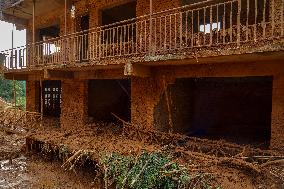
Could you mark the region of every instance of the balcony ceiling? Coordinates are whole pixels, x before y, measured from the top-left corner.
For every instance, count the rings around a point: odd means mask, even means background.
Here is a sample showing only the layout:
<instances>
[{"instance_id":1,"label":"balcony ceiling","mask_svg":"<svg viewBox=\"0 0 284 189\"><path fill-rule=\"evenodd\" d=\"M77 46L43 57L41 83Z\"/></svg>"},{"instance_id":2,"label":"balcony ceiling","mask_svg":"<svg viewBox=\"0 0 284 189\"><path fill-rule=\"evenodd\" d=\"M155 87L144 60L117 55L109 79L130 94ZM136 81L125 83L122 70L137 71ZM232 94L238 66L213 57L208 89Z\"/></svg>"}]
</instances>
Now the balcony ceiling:
<instances>
[{"instance_id":1,"label":"balcony ceiling","mask_svg":"<svg viewBox=\"0 0 284 189\"><path fill-rule=\"evenodd\" d=\"M16 25L20 25L23 27L28 20L32 19L33 7L33 0L23 0L23 1L16 5L7 9L3 10L4 20L8 22L15 23ZM64 6L65 1L63 0L36 0L36 4L35 13L36 16L43 16L49 12L50 12L56 9Z\"/></svg>"}]
</instances>

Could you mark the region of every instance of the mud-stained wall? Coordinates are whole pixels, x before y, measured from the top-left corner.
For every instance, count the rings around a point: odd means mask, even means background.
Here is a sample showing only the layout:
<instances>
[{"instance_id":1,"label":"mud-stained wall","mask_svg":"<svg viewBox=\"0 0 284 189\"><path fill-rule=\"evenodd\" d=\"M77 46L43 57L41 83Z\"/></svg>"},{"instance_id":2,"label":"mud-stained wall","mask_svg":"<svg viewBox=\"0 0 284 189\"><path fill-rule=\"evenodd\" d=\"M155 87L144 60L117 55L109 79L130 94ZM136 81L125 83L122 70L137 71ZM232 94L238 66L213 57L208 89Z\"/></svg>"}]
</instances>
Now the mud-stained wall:
<instances>
[{"instance_id":1,"label":"mud-stained wall","mask_svg":"<svg viewBox=\"0 0 284 189\"><path fill-rule=\"evenodd\" d=\"M155 76L147 78L135 78L137 77L132 78L131 83L131 92L132 90L131 99L131 118L132 122L136 125L138 125L141 127L151 128L153 126L154 122L154 109L158 102L160 98L160 96L169 83L174 82L174 78L172 77L170 72L169 71L167 77L161 77Z\"/></svg>"},{"instance_id":2,"label":"mud-stained wall","mask_svg":"<svg viewBox=\"0 0 284 189\"><path fill-rule=\"evenodd\" d=\"M52 26L59 26L61 36L64 35L65 27L65 22L64 18L65 18L64 6L63 6L60 8L55 10L48 14L42 15L39 16L35 18L35 27L36 31L35 36L35 40L38 41L40 40L39 32L39 28L40 29ZM27 43L31 43L33 38L33 31L32 33L33 23L31 19L28 24L27 33ZM70 32L72 26L70 20L67 23L67 31ZM66 17L71 19L70 16L70 14L69 13Z\"/></svg>"},{"instance_id":3,"label":"mud-stained wall","mask_svg":"<svg viewBox=\"0 0 284 189\"><path fill-rule=\"evenodd\" d=\"M145 126L150 128L159 123L154 123L154 115L160 99L169 83L174 83L175 78L190 77L210 77L255 76L274 76L273 91L272 132L272 145L284 144L284 139L280 137L284 129L283 122L284 93L283 84L284 80L281 75L284 68L277 63L269 63L264 64L248 63L228 64L230 63L211 65L199 65L158 68L154 69L153 77L147 78L132 78L131 84L132 86L132 100L131 111L133 123ZM88 91L87 86L85 81L62 81L62 108L61 123L62 127L68 128L72 126L78 126L83 124L87 117L87 98L85 93ZM84 0L75 2L76 10L76 17L78 18L86 14L90 14L90 28L95 27L100 25L100 9L107 8L130 1L126 0ZM36 18L36 28L42 28L56 24L60 24L60 34L63 35L64 31L64 8L62 8ZM36 92L36 88L33 81L27 81L27 110L36 111L39 109L35 103L37 98ZM155 0L153 6L154 12L156 12L180 6L182 1L176 0ZM149 13L149 0L137 0L136 14L139 16ZM76 19L72 19L68 12L67 30L69 34L76 31ZM31 20L27 31L28 41L32 39L32 24ZM275 8L279 4L282 0L275 0ZM282 15L278 15L273 19L278 20ZM165 116L164 120L170 119ZM165 114L160 112L162 117ZM279 11L277 8L275 11Z\"/></svg>"},{"instance_id":4,"label":"mud-stained wall","mask_svg":"<svg viewBox=\"0 0 284 189\"><path fill-rule=\"evenodd\" d=\"M153 116L152 112L154 107L154 102L157 100L155 98L156 90L158 90L158 86L154 78L135 78L137 77L131 79L131 88L132 92L131 97L131 120L133 124L138 125L142 127L152 127L153 121Z\"/></svg>"},{"instance_id":5,"label":"mud-stained wall","mask_svg":"<svg viewBox=\"0 0 284 189\"><path fill-rule=\"evenodd\" d=\"M80 1L79 1L74 4L76 8L76 17L79 17L83 15L89 14L90 16L90 27L96 27L101 25L101 11L102 9L111 8L115 6L121 5L135 0L98 0L100 1L92 0L82 0ZM153 1L153 11L156 12L173 8L177 7L181 5L181 1L179 0L155 0L157 1ZM149 14L150 10L149 1L147 0L136 0L137 3L136 10L136 16L142 16L146 14ZM74 19L73 22L75 21Z\"/></svg>"},{"instance_id":6,"label":"mud-stained wall","mask_svg":"<svg viewBox=\"0 0 284 189\"><path fill-rule=\"evenodd\" d=\"M92 0L82 0L74 2L76 9L75 14L76 18L71 18L71 14L70 11L67 11L67 33L72 33L78 31L78 23L77 19L85 15L89 14L90 18L89 22L90 28L96 27L101 25L101 9L109 8L129 2L133 1L135 0L98 0L100 1ZM42 28L54 25L60 26L60 35L64 35L65 17L65 13L64 6L54 10L48 14L37 16L35 20L35 25L36 29ZM154 0L153 3L153 13L158 12L182 6L182 5L186 4L199 2L204 0L196 1L186 1L186 3L182 0ZM281 8L282 0L275 0L273 1L266 1L269 5L269 9L270 20L278 21L281 20ZM146 15L150 13L150 7L149 0L136 0L137 4L136 9L136 16L141 16ZM27 34L28 42L32 42L32 19L29 21ZM251 15L252 19L254 19L254 15ZM39 9L35 11L40 11ZM273 17L271 16L275 13ZM253 6L254 0L252 4ZM245 8L242 9L245 10Z\"/></svg>"},{"instance_id":7,"label":"mud-stained wall","mask_svg":"<svg viewBox=\"0 0 284 189\"><path fill-rule=\"evenodd\" d=\"M81 127L84 125L87 120L88 116L87 111L87 96L88 88L87 81L85 80L80 81L68 80L64 80L61 82L62 90L61 115L60 119L61 125L61 127L65 129L69 129Z\"/></svg>"},{"instance_id":8,"label":"mud-stained wall","mask_svg":"<svg viewBox=\"0 0 284 189\"><path fill-rule=\"evenodd\" d=\"M80 1L76 1L74 4L76 8L75 15L76 18L71 18L70 10L67 13L67 34L73 33L80 30L78 24L78 19L83 16L89 14L90 18L89 23L90 28L97 27L101 25L101 9L109 8L129 2L133 1L135 0L99 0L101 1L93 0L82 0ZM54 25L58 25L60 28L60 36L64 35L65 29L65 13L64 6L59 8L49 13L50 14L41 15L35 18L35 26L36 30ZM157 0L153 2L153 8L154 12L158 12L164 10L170 9L182 5L180 0ZM147 0L137 0L136 15L141 16L150 13L149 1ZM32 20L30 20L28 25L27 32L27 42L32 42ZM36 40L39 40L38 34L36 34Z\"/></svg>"},{"instance_id":9,"label":"mud-stained wall","mask_svg":"<svg viewBox=\"0 0 284 189\"><path fill-rule=\"evenodd\" d=\"M40 85L38 81L26 81L26 110L32 112L40 112Z\"/></svg>"},{"instance_id":10,"label":"mud-stained wall","mask_svg":"<svg viewBox=\"0 0 284 189\"><path fill-rule=\"evenodd\" d=\"M284 74L280 75L278 75L274 77L273 88L273 95L272 104L273 102L272 109L272 122L271 141L271 146L277 148L284 150L284 101Z\"/></svg>"},{"instance_id":11,"label":"mud-stained wall","mask_svg":"<svg viewBox=\"0 0 284 189\"><path fill-rule=\"evenodd\" d=\"M161 11L170 9L182 6L182 4L181 0L154 0L153 3L153 12L159 12ZM146 15L150 13L150 7L149 0L137 0L137 5L138 5L136 10L137 12L137 16L141 16Z\"/></svg>"},{"instance_id":12,"label":"mud-stained wall","mask_svg":"<svg viewBox=\"0 0 284 189\"><path fill-rule=\"evenodd\" d=\"M205 77L236 77L259 76L270 76L274 78L273 82L272 113L271 136L271 147L277 147L281 146L284 147L284 138L279 136L284 134L284 123L283 114L284 110L283 106L284 100L283 76L284 68L280 61L278 62L269 62L257 63L251 62L234 64L234 63L203 65L180 66L176 67L172 66L155 68L153 75L153 77L147 78L132 78L132 122L149 128L164 127L160 125L168 121L169 123L171 118L167 114L168 112L162 110L167 108L167 104L163 104L161 108L160 100L165 94L165 90L169 84L173 84L176 78ZM161 116L161 122L155 122L155 116ZM167 99L171 104L171 98ZM167 130L167 128L162 128L162 130ZM172 128L168 128L169 131ZM168 125L171 126L170 122Z\"/></svg>"}]
</instances>

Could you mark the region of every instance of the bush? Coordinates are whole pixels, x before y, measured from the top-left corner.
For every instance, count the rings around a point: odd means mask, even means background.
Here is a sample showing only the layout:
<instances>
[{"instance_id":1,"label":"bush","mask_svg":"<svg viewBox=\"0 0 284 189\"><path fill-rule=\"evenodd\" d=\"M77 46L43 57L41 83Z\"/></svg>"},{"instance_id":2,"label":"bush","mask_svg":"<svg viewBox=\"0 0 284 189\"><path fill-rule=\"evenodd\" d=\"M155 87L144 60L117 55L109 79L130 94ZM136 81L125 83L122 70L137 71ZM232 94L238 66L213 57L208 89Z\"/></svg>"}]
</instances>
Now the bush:
<instances>
[{"instance_id":1,"label":"bush","mask_svg":"<svg viewBox=\"0 0 284 189\"><path fill-rule=\"evenodd\" d=\"M13 103L14 93L14 84L12 80L5 80L2 74L0 74L0 97L4 99L6 101L11 103L12 101ZM19 106L23 108L25 108L26 101L25 96L26 98L26 91L25 82L23 81L16 81L15 89L16 89L17 106Z\"/></svg>"},{"instance_id":2,"label":"bush","mask_svg":"<svg viewBox=\"0 0 284 189\"><path fill-rule=\"evenodd\" d=\"M156 188L163 188L167 189L178 188L184 188L188 185L190 181L190 177L186 168L182 167L175 163L171 162L168 157L161 153L152 153L144 152L138 157L128 156L124 156L115 153L110 155L105 156L101 161L102 164L105 169L105 174L104 178L106 186L107 186L111 183L115 182L117 188L143 189Z\"/></svg>"}]
</instances>

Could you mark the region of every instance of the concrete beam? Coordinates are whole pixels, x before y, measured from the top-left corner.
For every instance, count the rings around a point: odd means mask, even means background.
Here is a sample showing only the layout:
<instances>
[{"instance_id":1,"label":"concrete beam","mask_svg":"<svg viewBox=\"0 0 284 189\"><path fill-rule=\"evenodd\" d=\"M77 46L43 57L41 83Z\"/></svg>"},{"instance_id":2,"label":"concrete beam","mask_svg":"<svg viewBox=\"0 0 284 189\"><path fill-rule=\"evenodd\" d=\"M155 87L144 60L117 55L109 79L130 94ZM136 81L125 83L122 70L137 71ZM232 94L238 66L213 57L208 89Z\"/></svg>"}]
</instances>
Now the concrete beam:
<instances>
[{"instance_id":1,"label":"concrete beam","mask_svg":"<svg viewBox=\"0 0 284 189\"><path fill-rule=\"evenodd\" d=\"M82 80L99 79L122 79L127 77L123 75L123 70L121 69L114 69L112 70L98 70L80 71L74 72L74 79L78 80Z\"/></svg>"},{"instance_id":2,"label":"concrete beam","mask_svg":"<svg viewBox=\"0 0 284 189\"><path fill-rule=\"evenodd\" d=\"M45 69L44 72L44 79L50 80L54 80L69 79L74 79L74 72L67 71L51 70Z\"/></svg>"},{"instance_id":3,"label":"concrete beam","mask_svg":"<svg viewBox=\"0 0 284 189\"><path fill-rule=\"evenodd\" d=\"M28 76L28 80L31 81L37 81L42 80L42 74L38 73L40 74L29 74Z\"/></svg>"},{"instance_id":4,"label":"concrete beam","mask_svg":"<svg viewBox=\"0 0 284 189\"><path fill-rule=\"evenodd\" d=\"M151 75L151 68L149 66L136 64L128 63L125 65L124 74L126 76L143 77L150 77Z\"/></svg>"},{"instance_id":5,"label":"concrete beam","mask_svg":"<svg viewBox=\"0 0 284 189\"><path fill-rule=\"evenodd\" d=\"M28 75L26 74L16 74L8 73L4 73L4 78L8 80L14 80L12 79L16 80L20 80L19 81L23 80L27 80L28 79Z\"/></svg>"}]
</instances>

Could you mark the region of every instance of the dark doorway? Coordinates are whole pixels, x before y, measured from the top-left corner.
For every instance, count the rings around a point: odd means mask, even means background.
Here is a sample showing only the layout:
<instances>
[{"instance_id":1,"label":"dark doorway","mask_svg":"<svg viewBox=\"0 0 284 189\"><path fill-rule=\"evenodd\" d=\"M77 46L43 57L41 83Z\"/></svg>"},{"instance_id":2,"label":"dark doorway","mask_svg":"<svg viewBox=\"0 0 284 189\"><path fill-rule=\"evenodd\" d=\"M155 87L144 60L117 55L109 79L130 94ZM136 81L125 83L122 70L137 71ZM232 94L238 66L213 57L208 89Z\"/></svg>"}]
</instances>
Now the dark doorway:
<instances>
[{"instance_id":1,"label":"dark doorway","mask_svg":"<svg viewBox=\"0 0 284 189\"><path fill-rule=\"evenodd\" d=\"M88 14L86 15L85 15L81 17L80 18L80 30L83 31L90 29L89 28L89 14Z\"/></svg>"},{"instance_id":2,"label":"dark doorway","mask_svg":"<svg viewBox=\"0 0 284 189\"><path fill-rule=\"evenodd\" d=\"M177 79L176 82L168 87L168 91L171 99L171 111L173 120L174 130L181 133L191 136L204 137L214 139L223 139L242 144L255 144L267 146L270 140L271 126L272 98L272 89L273 77L245 77L243 78L199 78ZM169 124L168 119L169 112L166 103L166 97L163 95L160 102L156 108L155 115L155 120L157 127L164 130L168 128Z\"/></svg>"},{"instance_id":3,"label":"dark doorway","mask_svg":"<svg viewBox=\"0 0 284 189\"><path fill-rule=\"evenodd\" d=\"M43 107L43 115L49 117L60 117L61 111L61 106L60 108L61 102L61 81L43 81L42 88Z\"/></svg>"},{"instance_id":4,"label":"dark doorway","mask_svg":"<svg viewBox=\"0 0 284 189\"><path fill-rule=\"evenodd\" d=\"M131 96L131 91L130 80L124 79L126 80L90 80L88 87L88 110L89 116L93 118L93 121L112 122L116 121L116 118L111 114L113 113L121 118L126 121L130 121L131 117L131 113L130 108L131 104L130 100Z\"/></svg>"},{"instance_id":5,"label":"dark doorway","mask_svg":"<svg viewBox=\"0 0 284 189\"><path fill-rule=\"evenodd\" d=\"M55 25L56 26L52 26L44 28L39 29L39 39L40 41L47 40L53 38L59 37L60 31L60 30L59 26Z\"/></svg>"},{"instance_id":6,"label":"dark doorway","mask_svg":"<svg viewBox=\"0 0 284 189\"><path fill-rule=\"evenodd\" d=\"M89 42L89 22L90 18L88 13L87 15L82 16L78 18L77 22L77 32L81 32L78 35L78 45L76 46L78 54L77 57L77 61L81 62L85 62L89 60L89 48L88 50Z\"/></svg>"},{"instance_id":7,"label":"dark doorway","mask_svg":"<svg viewBox=\"0 0 284 189\"><path fill-rule=\"evenodd\" d=\"M51 63L48 61L52 61L51 60L47 58L54 53L59 52L60 47L58 43L56 44L54 40L52 39L59 37L60 33L60 29L59 26L55 26L57 25L39 29L39 41L43 41L43 43L39 45L37 45L36 52L36 56L44 62L41 63Z\"/></svg>"},{"instance_id":8,"label":"dark doorway","mask_svg":"<svg viewBox=\"0 0 284 189\"><path fill-rule=\"evenodd\" d=\"M106 43L111 44L119 42L127 42L131 40L135 41L136 34L136 30L135 25L131 24L134 21L128 21L123 23L119 23L118 22L124 21L135 18L136 16L136 6L137 2L136 1L133 1L113 7L102 10L101 15L101 22L103 26L104 26L116 23L119 24L112 25L108 27L104 27L105 31L103 34L102 43L104 44ZM110 29L114 27L116 27L116 29ZM123 26L124 27L119 27L119 26Z\"/></svg>"},{"instance_id":9,"label":"dark doorway","mask_svg":"<svg viewBox=\"0 0 284 189\"><path fill-rule=\"evenodd\" d=\"M125 20L131 19L136 17L136 1L132 1L132 2L127 3L110 8L102 10L102 25L107 25L111 24Z\"/></svg>"}]
</instances>

